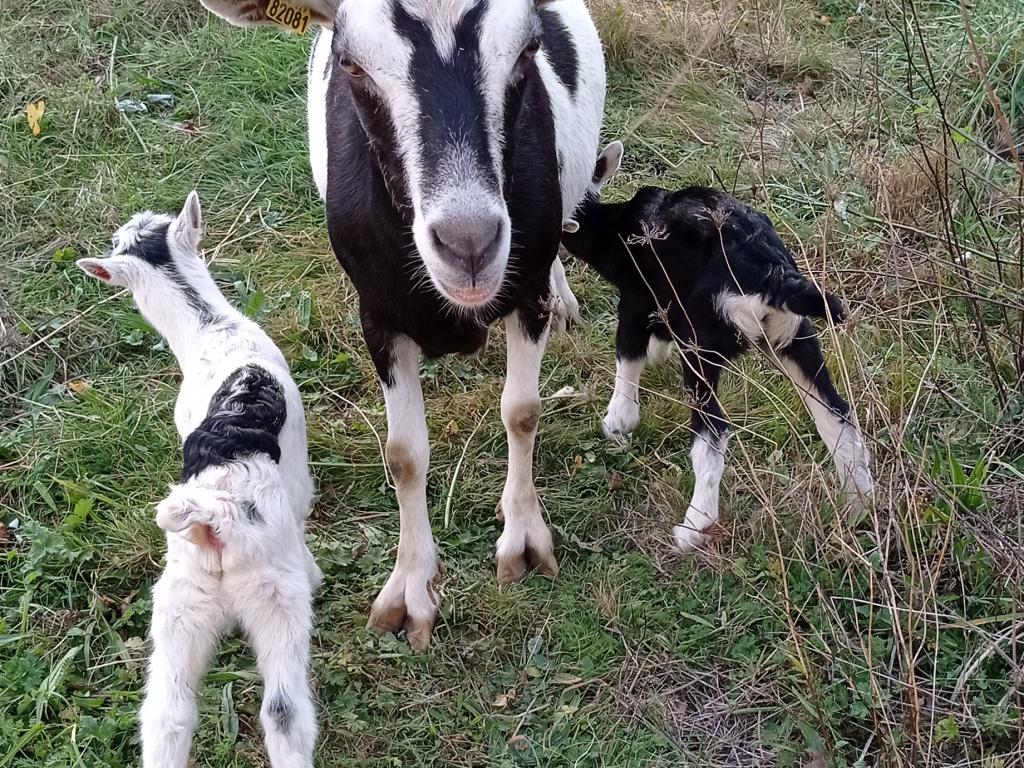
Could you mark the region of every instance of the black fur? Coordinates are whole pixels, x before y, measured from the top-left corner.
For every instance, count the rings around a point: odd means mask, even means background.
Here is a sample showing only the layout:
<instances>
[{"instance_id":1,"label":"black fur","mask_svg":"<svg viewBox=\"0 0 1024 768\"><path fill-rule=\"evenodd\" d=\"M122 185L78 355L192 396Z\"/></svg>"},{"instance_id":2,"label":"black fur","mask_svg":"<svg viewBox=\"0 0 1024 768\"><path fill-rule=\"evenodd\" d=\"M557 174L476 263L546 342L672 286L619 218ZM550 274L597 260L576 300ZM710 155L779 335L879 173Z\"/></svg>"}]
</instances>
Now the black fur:
<instances>
[{"instance_id":1,"label":"black fur","mask_svg":"<svg viewBox=\"0 0 1024 768\"><path fill-rule=\"evenodd\" d=\"M543 30L543 47L546 55L555 73L572 96L576 94L578 87L579 64L577 52L572 37L559 16L549 9L540 8L539 13Z\"/></svg>"},{"instance_id":2,"label":"black fur","mask_svg":"<svg viewBox=\"0 0 1024 768\"><path fill-rule=\"evenodd\" d=\"M278 463L282 453L277 439L286 419L286 406L283 389L280 384L269 372L254 363L240 368L225 380L211 399L206 416L200 424L185 440L183 452L182 484L208 467L221 465L258 454L265 454Z\"/></svg>"},{"instance_id":3,"label":"black fur","mask_svg":"<svg viewBox=\"0 0 1024 768\"><path fill-rule=\"evenodd\" d=\"M429 357L478 351L486 341L488 325L516 309L522 310L529 331L536 338L543 332L549 313L549 272L558 248L562 206L553 117L546 91L535 64L530 61L510 83L505 100L504 178L496 181L507 203L512 222L513 240L509 266L499 297L486 309L470 314L454 310L427 281L411 234L412 212L408 204L407 179L395 144L393 122L386 108L363 78L352 78L340 67L333 67L327 97L328 172L327 185L327 221L333 250L358 291L361 323L370 355L384 384L391 385L391 345L399 334L409 336ZM443 136L454 130L481 136L475 108L478 57L467 51L456 56L443 73L452 100L430 97L425 103L424 128ZM428 88L432 86L425 72L416 74ZM469 35L472 28L464 21L461 33Z\"/></svg>"},{"instance_id":4,"label":"black fur","mask_svg":"<svg viewBox=\"0 0 1024 768\"><path fill-rule=\"evenodd\" d=\"M244 506L244 510L246 518L249 522L259 524L263 523L264 519L257 506L252 501L247 501Z\"/></svg>"},{"instance_id":5,"label":"black fur","mask_svg":"<svg viewBox=\"0 0 1024 768\"><path fill-rule=\"evenodd\" d=\"M793 342L777 353L794 360L836 413L845 416L850 408L833 387L815 331L806 316L831 317L836 323L846 316L840 299L819 290L801 274L791 254L766 216L723 192L701 187L690 187L677 192L645 186L627 203L603 204L590 195L577 211L578 233L563 233L562 240L568 251L584 261L620 290L616 347L619 360L645 359L651 334L665 342L677 338L687 358L683 365L684 381L699 406L693 412L692 432L720 435L729 428L715 393L722 367L748 349L748 341L717 311L716 298L724 292L762 295L769 306L804 316ZM599 162L597 178L604 174Z\"/></svg>"},{"instance_id":6,"label":"black fur","mask_svg":"<svg viewBox=\"0 0 1024 768\"><path fill-rule=\"evenodd\" d=\"M467 73L481 74L479 43L480 23L487 9L487 2L483 0L468 11L456 26L454 50L451 61L442 61L426 23L409 15L401 3L395 3L392 10L395 29L412 47L411 73L421 110L420 133L423 171L428 177L436 174L442 160L453 143L457 143L475 153L475 164L490 189L498 193L498 180L493 177L488 151L489 137L485 122L479 118L485 111L485 103L476 78L465 77Z\"/></svg>"},{"instance_id":7,"label":"black fur","mask_svg":"<svg viewBox=\"0 0 1024 768\"><path fill-rule=\"evenodd\" d=\"M138 258L163 271L185 297L187 304L198 314L201 324L207 325L213 322L215 318L214 310L182 276L172 258L168 242L170 223L162 222L139 233L132 246L122 249L122 253Z\"/></svg>"},{"instance_id":8,"label":"black fur","mask_svg":"<svg viewBox=\"0 0 1024 768\"><path fill-rule=\"evenodd\" d=\"M294 715L293 708L291 703L284 693L278 693L269 702L267 708L267 713L277 730L283 734L287 734L290 729Z\"/></svg>"}]
</instances>

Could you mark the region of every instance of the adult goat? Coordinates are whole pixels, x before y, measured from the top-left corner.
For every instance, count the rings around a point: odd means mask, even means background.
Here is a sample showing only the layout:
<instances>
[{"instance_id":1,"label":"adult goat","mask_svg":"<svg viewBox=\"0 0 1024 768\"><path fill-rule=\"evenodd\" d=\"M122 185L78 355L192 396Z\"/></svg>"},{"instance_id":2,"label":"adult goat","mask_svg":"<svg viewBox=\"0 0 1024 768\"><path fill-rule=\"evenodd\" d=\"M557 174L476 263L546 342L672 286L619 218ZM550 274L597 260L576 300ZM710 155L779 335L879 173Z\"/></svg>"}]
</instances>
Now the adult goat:
<instances>
[{"instance_id":1,"label":"adult goat","mask_svg":"<svg viewBox=\"0 0 1024 768\"><path fill-rule=\"evenodd\" d=\"M438 607L432 584L438 572L436 549L428 518L426 487L429 445L419 373L420 357L475 352L484 345L490 324L505 318L509 367L500 406L508 440L508 474L501 500L505 528L497 543L497 576L503 584L521 579L532 565L553 577L558 567L533 480L533 449L540 415L539 370L555 307L574 315L576 306L557 255L562 220L570 217L585 192L593 171L605 94L605 70L600 42L583 0L282 0L201 0L211 11L238 25L281 24L302 31L309 22L322 26L312 48L308 76L310 155L314 179L325 201L331 247L357 289L363 334L383 387L388 423L386 458L395 482L400 509L400 530L396 566L370 612L370 625L383 631L404 629L413 648L427 647Z\"/></svg>"}]
</instances>

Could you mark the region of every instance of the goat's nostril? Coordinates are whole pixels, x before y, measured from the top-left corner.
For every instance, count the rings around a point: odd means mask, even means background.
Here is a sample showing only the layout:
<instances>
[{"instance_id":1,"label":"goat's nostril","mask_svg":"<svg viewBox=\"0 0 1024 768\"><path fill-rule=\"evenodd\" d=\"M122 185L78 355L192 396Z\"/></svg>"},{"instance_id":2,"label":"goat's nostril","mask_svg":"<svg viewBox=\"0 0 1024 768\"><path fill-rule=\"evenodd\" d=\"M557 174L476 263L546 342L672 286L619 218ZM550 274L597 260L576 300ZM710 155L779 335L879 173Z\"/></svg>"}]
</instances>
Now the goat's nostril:
<instances>
[{"instance_id":1,"label":"goat's nostril","mask_svg":"<svg viewBox=\"0 0 1024 768\"><path fill-rule=\"evenodd\" d=\"M498 217L468 217L441 220L430 227L432 243L442 257L474 272L496 255L497 247L502 235L502 220Z\"/></svg>"}]
</instances>

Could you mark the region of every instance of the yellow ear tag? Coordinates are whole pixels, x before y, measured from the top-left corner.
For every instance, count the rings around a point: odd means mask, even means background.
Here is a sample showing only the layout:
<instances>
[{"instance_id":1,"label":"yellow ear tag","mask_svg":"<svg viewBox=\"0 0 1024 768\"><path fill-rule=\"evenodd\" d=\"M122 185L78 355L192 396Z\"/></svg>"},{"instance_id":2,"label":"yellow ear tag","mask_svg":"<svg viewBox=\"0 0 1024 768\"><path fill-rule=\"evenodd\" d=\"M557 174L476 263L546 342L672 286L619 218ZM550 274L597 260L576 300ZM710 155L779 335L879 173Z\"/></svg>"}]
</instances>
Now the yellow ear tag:
<instances>
[{"instance_id":1,"label":"yellow ear tag","mask_svg":"<svg viewBox=\"0 0 1024 768\"><path fill-rule=\"evenodd\" d=\"M310 20L310 8L290 5L282 0L269 0L265 16L291 31L301 34L305 33Z\"/></svg>"},{"instance_id":2,"label":"yellow ear tag","mask_svg":"<svg viewBox=\"0 0 1024 768\"><path fill-rule=\"evenodd\" d=\"M29 103L26 108L26 117L31 130L34 136L39 136L41 132L41 127L40 120L45 112L46 106L45 100L41 99L34 103Z\"/></svg>"}]
</instances>

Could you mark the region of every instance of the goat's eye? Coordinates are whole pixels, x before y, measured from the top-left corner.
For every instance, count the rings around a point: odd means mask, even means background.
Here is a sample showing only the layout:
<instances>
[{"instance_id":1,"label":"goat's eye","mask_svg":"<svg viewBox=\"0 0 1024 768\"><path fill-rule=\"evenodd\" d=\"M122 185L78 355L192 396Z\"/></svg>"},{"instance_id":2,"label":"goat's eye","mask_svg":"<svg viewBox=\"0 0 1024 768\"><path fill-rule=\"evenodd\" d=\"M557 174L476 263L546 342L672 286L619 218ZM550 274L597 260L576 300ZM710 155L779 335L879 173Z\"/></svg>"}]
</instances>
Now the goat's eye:
<instances>
[{"instance_id":1,"label":"goat's eye","mask_svg":"<svg viewBox=\"0 0 1024 768\"><path fill-rule=\"evenodd\" d=\"M539 37L537 38L533 38L524 48L520 54L519 59L519 63L525 63L534 59L541 46L541 41Z\"/></svg>"},{"instance_id":2,"label":"goat's eye","mask_svg":"<svg viewBox=\"0 0 1024 768\"><path fill-rule=\"evenodd\" d=\"M358 78L366 77L367 73L365 69L364 69L350 58L343 56L338 59L339 66L351 77Z\"/></svg>"}]
</instances>

